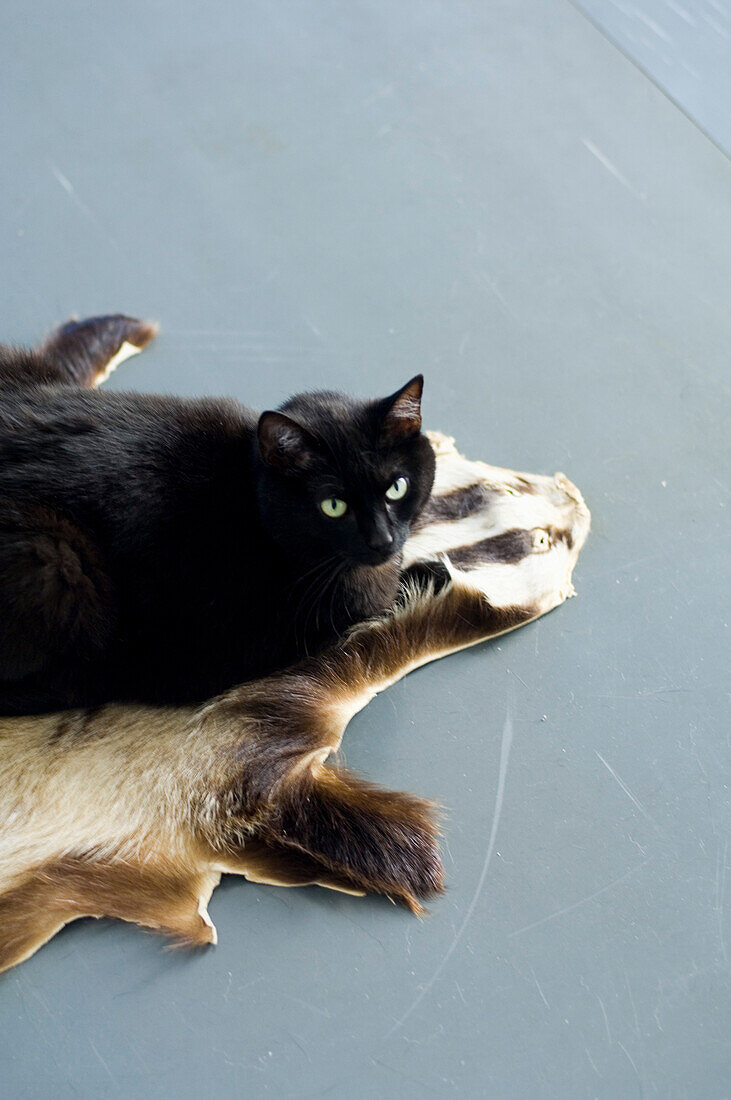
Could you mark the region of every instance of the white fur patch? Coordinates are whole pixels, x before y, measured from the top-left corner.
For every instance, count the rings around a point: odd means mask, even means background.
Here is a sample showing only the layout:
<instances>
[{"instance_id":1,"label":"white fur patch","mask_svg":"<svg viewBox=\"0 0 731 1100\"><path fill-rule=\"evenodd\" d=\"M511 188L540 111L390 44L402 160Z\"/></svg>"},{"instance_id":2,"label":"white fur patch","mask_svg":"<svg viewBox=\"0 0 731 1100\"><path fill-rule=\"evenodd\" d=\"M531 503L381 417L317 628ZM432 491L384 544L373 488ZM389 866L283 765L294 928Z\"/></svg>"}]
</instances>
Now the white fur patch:
<instances>
[{"instance_id":1,"label":"white fur patch","mask_svg":"<svg viewBox=\"0 0 731 1100\"><path fill-rule=\"evenodd\" d=\"M211 929L211 945L217 945L218 941L218 937L217 930L211 919L207 909L207 901L209 900L202 897L199 899L198 912L204 924Z\"/></svg>"},{"instance_id":2,"label":"white fur patch","mask_svg":"<svg viewBox=\"0 0 731 1100\"><path fill-rule=\"evenodd\" d=\"M119 350L109 361L106 367L102 373L98 375L93 384L94 389L108 379L113 372L121 363L139 353L142 349L129 342L125 341Z\"/></svg>"}]
</instances>

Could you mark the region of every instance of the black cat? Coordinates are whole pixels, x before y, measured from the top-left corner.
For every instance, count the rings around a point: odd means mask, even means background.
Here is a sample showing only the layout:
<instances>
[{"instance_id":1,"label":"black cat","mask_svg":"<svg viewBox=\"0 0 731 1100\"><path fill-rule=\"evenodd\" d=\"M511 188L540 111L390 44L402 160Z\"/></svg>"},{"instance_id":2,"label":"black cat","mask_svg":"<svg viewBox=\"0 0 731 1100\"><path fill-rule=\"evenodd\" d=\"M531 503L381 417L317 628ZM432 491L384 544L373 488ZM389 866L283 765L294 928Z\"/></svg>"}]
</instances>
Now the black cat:
<instances>
[{"instance_id":1,"label":"black cat","mask_svg":"<svg viewBox=\"0 0 731 1100\"><path fill-rule=\"evenodd\" d=\"M431 493L435 456L421 429L421 375L385 400L364 401L329 392L303 394L260 416L235 401L97 392L93 388L123 350L137 351L153 338L153 327L115 315L67 324L36 352L0 348L0 713L13 714L100 704L110 699L181 703L204 699L237 682L262 676L322 649L353 623L390 606L398 593L402 544Z\"/></svg>"}]
</instances>

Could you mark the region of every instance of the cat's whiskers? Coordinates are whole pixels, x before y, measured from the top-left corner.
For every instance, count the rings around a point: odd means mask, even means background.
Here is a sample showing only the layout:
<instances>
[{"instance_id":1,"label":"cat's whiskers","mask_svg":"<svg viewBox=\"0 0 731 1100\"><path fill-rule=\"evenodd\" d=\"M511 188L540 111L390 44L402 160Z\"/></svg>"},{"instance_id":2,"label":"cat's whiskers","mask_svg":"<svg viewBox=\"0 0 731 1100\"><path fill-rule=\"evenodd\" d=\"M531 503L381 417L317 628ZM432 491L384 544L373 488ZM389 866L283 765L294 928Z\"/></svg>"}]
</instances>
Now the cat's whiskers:
<instances>
[{"instance_id":1,"label":"cat's whiskers","mask_svg":"<svg viewBox=\"0 0 731 1100\"><path fill-rule=\"evenodd\" d=\"M307 646L307 628L313 610L316 606L332 577L331 572L333 565L337 566L341 559L341 554L332 554L317 563L297 580L293 588L293 593L305 581L309 581L300 596L292 618L292 626L296 641L298 634L298 627L301 614L306 611L306 615L302 628L302 639L305 652L308 657L309 653Z\"/></svg>"},{"instance_id":2,"label":"cat's whiskers","mask_svg":"<svg viewBox=\"0 0 731 1100\"><path fill-rule=\"evenodd\" d=\"M330 624L334 634L339 633L333 617L333 612L335 597L338 590L336 584L333 584L331 590L330 597L329 612ZM345 570L347 563L343 562L336 576L338 580ZM344 592L342 593L344 605L347 609L347 603Z\"/></svg>"},{"instance_id":3,"label":"cat's whiskers","mask_svg":"<svg viewBox=\"0 0 731 1100\"><path fill-rule=\"evenodd\" d=\"M334 634L338 633L332 621L332 602L339 591L338 582L345 571L351 564L349 559L339 556L331 573L323 579L323 583L311 605L305 625L305 634L313 611L315 616L315 631L320 632L321 615L325 608L328 592L330 596L329 612Z\"/></svg>"},{"instance_id":4,"label":"cat's whiskers","mask_svg":"<svg viewBox=\"0 0 731 1100\"><path fill-rule=\"evenodd\" d=\"M338 555L331 555L326 558L320 560L312 567L303 574L296 578L291 587L292 594L296 593L297 589L306 581L308 582L298 601L298 610L301 608L310 592L318 583L323 573L336 559Z\"/></svg>"},{"instance_id":5,"label":"cat's whiskers","mask_svg":"<svg viewBox=\"0 0 731 1100\"><path fill-rule=\"evenodd\" d=\"M347 563L335 554L328 563L331 567L334 561L334 568L319 576L317 586L307 608L307 612L303 626L303 646L308 657L310 653L307 642L307 632L313 613L315 617L315 630L319 631L320 612L324 599L329 587L334 584Z\"/></svg>"},{"instance_id":6,"label":"cat's whiskers","mask_svg":"<svg viewBox=\"0 0 731 1100\"><path fill-rule=\"evenodd\" d=\"M319 631L320 623L320 613L325 604L325 599L329 592L330 599L329 600L328 609L330 620L330 624L334 634L338 634L333 619L333 609L334 599L337 592L337 582L341 576L348 564L347 559L343 559L336 567L332 574L326 581L320 593L317 605L315 620L315 627Z\"/></svg>"}]
</instances>

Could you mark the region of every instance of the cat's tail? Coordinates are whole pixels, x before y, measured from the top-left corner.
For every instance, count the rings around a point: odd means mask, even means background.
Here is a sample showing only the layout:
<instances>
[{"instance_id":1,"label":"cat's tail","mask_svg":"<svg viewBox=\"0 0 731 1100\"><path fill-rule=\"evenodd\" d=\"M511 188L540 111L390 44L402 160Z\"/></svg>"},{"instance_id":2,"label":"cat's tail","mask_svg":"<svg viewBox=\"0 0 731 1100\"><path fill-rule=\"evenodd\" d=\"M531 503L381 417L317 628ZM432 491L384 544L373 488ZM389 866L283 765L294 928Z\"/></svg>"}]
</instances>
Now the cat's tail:
<instances>
[{"instance_id":1,"label":"cat's tail","mask_svg":"<svg viewBox=\"0 0 731 1100\"><path fill-rule=\"evenodd\" d=\"M345 769L315 765L284 781L255 829L259 835L313 857L332 872L367 891L381 893L401 902L417 915L423 912L422 902L443 892L443 870L438 844L437 809L433 804L408 794L379 788Z\"/></svg>"}]
</instances>

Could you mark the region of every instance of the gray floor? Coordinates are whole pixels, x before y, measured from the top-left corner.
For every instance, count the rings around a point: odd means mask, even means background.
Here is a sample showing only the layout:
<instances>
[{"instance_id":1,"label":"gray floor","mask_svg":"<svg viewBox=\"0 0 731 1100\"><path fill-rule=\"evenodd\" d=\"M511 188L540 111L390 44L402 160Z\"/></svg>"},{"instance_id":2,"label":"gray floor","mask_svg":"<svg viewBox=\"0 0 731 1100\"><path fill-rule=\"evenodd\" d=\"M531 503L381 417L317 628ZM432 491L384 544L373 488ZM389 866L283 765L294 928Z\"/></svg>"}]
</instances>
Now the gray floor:
<instances>
[{"instance_id":1,"label":"gray floor","mask_svg":"<svg viewBox=\"0 0 731 1100\"><path fill-rule=\"evenodd\" d=\"M0 334L31 342L54 320L115 309L159 318L163 330L155 348L120 369L112 386L232 394L260 407L301 388L324 384L377 395L424 370L427 422L453 434L471 456L532 471L565 470L594 509L594 530L577 569L578 599L500 642L422 670L375 701L352 725L346 743L348 762L379 781L437 797L449 807L445 846L450 892L421 924L383 901L228 883L212 899L221 946L198 956L166 952L159 940L121 924L87 922L72 927L0 983L0 1093L5 1097L728 1097L731 1091L729 714L727 631L731 176L726 158L689 118L569 0L406 0L59 3L5 1L0 18L2 160ZM588 0L583 7L614 36L610 3ZM723 110L698 121L723 145Z\"/></svg>"}]
</instances>

